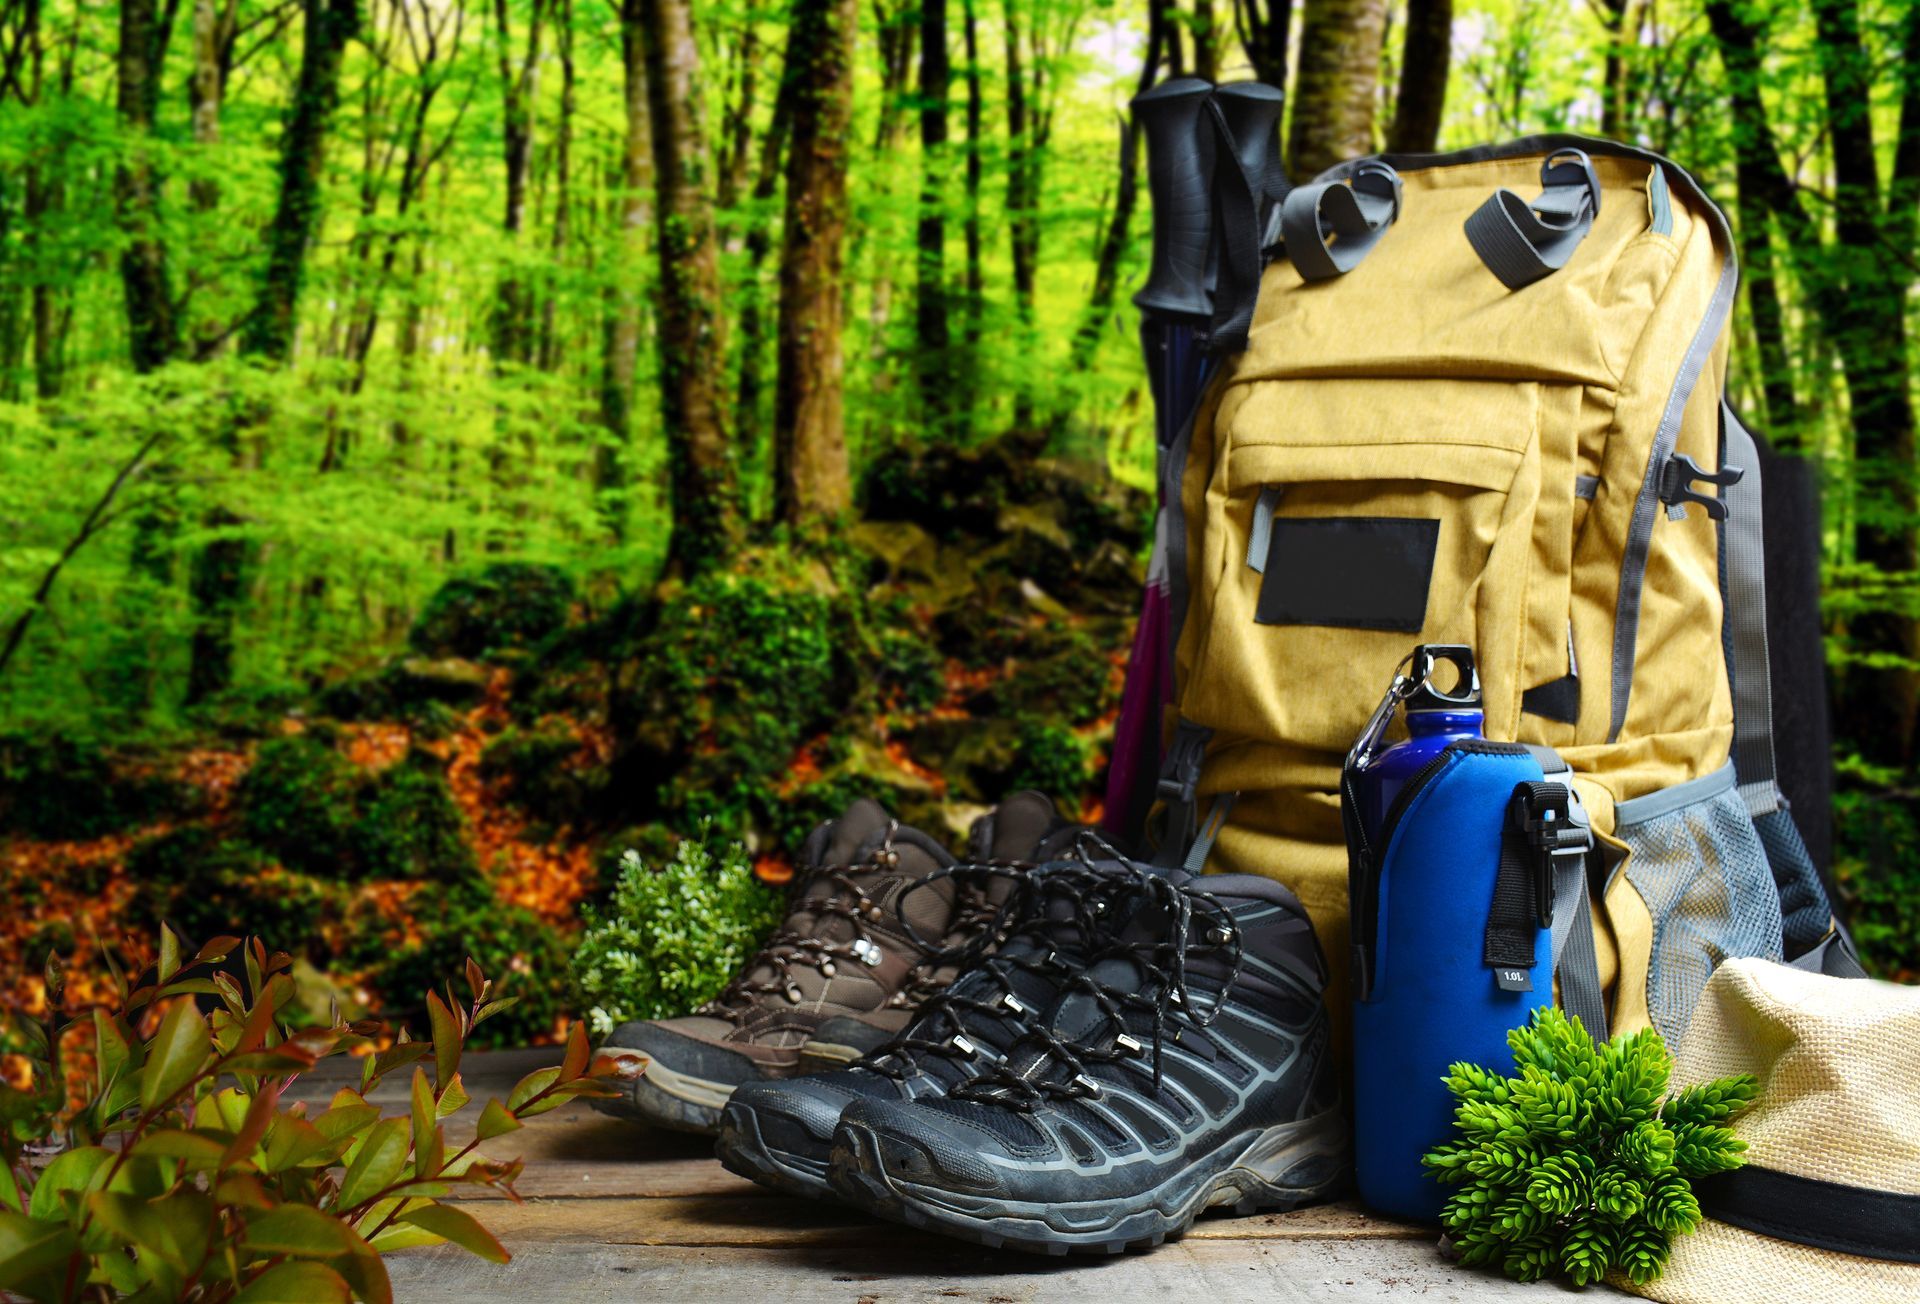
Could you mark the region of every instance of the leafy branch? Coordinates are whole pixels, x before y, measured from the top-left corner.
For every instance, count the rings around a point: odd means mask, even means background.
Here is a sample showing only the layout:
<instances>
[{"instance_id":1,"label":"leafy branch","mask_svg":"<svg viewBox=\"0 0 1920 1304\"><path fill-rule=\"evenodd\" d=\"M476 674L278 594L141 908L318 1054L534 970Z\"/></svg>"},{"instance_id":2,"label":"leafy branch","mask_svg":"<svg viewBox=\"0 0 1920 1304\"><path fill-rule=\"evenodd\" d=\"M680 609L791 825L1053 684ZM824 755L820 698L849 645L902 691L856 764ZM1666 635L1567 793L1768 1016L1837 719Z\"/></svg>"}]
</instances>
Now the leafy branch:
<instances>
[{"instance_id":1,"label":"leafy branch","mask_svg":"<svg viewBox=\"0 0 1920 1304\"><path fill-rule=\"evenodd\" d=\"M297 1029L283 1016L296 1006L290 958L230 937L216 938L190 955L173 931L162 928L157 965L131 984L107 952L116 1005L62 1021L63 975L56 956L46 966L48 1014L41 1020L11 1019L11 1039L25 1044L32 1071L28 1089L0 1088L0 1290L60 1302L127 1295L144 1299L365 1301L390 1304L383 1252L449 1242L496 1263L509 1253L472 1214L445 1199L460 1187L490 1186L511 1195L522 1164L491 1159L479 1148L573 1098L617 1093L612 1079L637 1071L632 1059L591 1059L584 1025L574 1025L561 1064L535 1071L481 1110L472 1140L449 1154L443 1123L471 1102L459 1075L463 1050L473 1028L514 1003L469 959L465 997L428 993L430 1040L372 1021ZM323 1059L347 1051L364 1056L358 1088L342 1088L312 1117L304 1101L282 1106L288 1088ZM388 1075L412 1068L407 1114L388 1118L368 1098ZM37 1171L28 1155L64 1133L66 1148Z\"/></svg>"}]
</instances>

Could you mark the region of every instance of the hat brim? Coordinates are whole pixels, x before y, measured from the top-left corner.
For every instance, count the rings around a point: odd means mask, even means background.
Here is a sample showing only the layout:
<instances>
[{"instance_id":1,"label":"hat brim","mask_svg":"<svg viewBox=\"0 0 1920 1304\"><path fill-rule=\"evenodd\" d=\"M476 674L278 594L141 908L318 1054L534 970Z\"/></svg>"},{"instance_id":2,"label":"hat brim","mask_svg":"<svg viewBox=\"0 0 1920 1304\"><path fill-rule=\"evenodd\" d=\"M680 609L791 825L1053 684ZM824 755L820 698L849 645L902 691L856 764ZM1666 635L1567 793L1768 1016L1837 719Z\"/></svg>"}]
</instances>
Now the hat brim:
<instances>
[{"instance_id":1,"label":"hat brim","mask_svg":"<svg viewBox=\"0 0 1920 1304\"><path fill-rule=\"evenodd\" d=\"M1800 1304L1882 1304L1895 1300L1920 1300L1920 1265L1869 1259L1818 1249L1763 1235L1708 1219L1694 1233L1676 1238L1667 1270L1647 1286L1635 1287L1616 1275L1613 1284L1664 1304Z\"/></svg>"}]
</instances>

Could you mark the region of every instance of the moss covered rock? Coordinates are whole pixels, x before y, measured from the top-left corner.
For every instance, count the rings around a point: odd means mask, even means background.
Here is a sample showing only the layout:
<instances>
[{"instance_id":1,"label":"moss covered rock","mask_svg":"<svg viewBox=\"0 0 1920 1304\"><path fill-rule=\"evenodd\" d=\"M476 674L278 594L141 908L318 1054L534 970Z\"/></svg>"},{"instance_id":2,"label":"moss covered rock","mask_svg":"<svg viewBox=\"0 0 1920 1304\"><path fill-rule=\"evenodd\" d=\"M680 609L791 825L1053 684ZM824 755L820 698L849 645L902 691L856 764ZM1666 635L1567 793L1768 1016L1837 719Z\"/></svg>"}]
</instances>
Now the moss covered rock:
<instances>
[{"instance_id":1,"label":"moss covered rock","mask_svg":"<svg viewBox=\"0 0 1920 1304\"><path fill-rule=\"evenodd\" d=\"M330 877L351 875L359 771L331 746L315 737L300 735L271 740L261 745L235 793L240 827L248 839L289 867Z\"/></svg>"},{"instance_id":2,"label":"moss covered rock","mask_svg":"<svg viewBox=\"0 0 1920 1304\"><path fill-rule=\"evenodd\" d=\"M0 734L0 829L45 839L88 839L124 830L164 814L181 812L193 805L193 793L167 778L153 758L124 757L91 740L61 735Z\"/></svg>"},{"instance_id":3,"label":"moss covered rock","mask_svg":"<svg viewBox=\"0 0 1920 1304\"><path fill-rule=\"evenodd\" d=\"M271 948L323 960L326 955L324 938L345 913L347 898L339 884L285 869L256 847L208 826L189 825L139 843L129 855L128 873L139 885L134 908L145 915L144 924L170 923L183 937L200 942L217 935L258 936Z\"/></svg>"},{"instance_id":4,"label":"moss covered rock","mask_svg":"<svg viewBox=\"0 0 1920 1304\"><path fill-rule=\"evenodd\" d=\"M476 574L453 579L442 585L426 603L408 636L410 645L427 656L478 659L498 650L533 647L566 625L577 594L572 579L556 567L524 562L493 563Z\"/></svg>"},{"instance_id":5,"label":"moss covered rock","mask_svg":"<svg viewBox=\"0 0 1920 1304\"><path fill-rule=\"evenodd\" d=\"M576 824L594 814L607 788L607 770L581 764L583 753L579 738L569 728L553 721L525 727L511 726L487 744L480 761L480 774L492 784L497 784L505 799L536 819L551 825Z\"/></svg>"},{"instance_id":6,"label":"moss covered rock","mask_svg":"<svg viewBox=\"0 0 1920 1304\"><path fill-rule=\"evenodd\" d=\"M415 748L402 760L368 778L359 793L351 837L358 872L369 878L459 880L477 872L466 818L455 802L441 761L430 753Z\"/></svg>"}]
</instances>

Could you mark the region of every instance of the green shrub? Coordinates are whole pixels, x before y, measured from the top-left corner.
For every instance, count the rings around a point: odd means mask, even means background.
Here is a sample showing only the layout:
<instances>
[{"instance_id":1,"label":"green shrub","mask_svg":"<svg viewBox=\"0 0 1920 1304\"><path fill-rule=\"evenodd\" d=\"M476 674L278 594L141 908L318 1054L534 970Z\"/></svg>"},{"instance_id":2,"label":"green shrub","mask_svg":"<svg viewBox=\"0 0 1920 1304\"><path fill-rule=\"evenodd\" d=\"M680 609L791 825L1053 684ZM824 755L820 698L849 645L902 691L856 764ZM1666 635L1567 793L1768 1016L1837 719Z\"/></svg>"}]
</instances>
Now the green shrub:
<instances>
[{"instance_id":1,"label":"green shrub","mask_svg":"<svg viewBox=\"0 0 1920 1304\"><path fill-rule=\"evenodd\" d=\"M1882 788L1845 787L1835 793L1835 877L1864 965L1878 977L1909 980L1920 970L1920 811L1913 800Z\"/></svg>"},{"instance_id":2,"label":"green shrub","mask_svg":"<svg viewBox=\"0 0 1920 1304\"><path fill-rule=\"evenodd\" d=\"M1563 1274L1583 1287L1616 1272L1642 1287L1659 1276L1667 1263L1672 1238L1692 1232L1702 1218L1691 1180L1741 1166L1746 1146L1727 1125L1756 1097L1752 1075L1723 1078L1668 1094L1672 1060L1659 1034L1649 1029L1601 1044L1558 1008L1547 1007L1507 1036L1519 1075L1511 1077L1468 1063L1453 1064L1444 1082L1457 1101L1456 1139L1438 1146L1423 1161L1436 1180L1462 1188L1445 1205L1441 1221L1465 1265L1492 1267L1523 1283Z\"/></svg>"},{"instance_id":3,"label":"green shrub","mask_svg":"<svg viewBox=\"0 0 1920 1304\"><path fill-rule=\"evenodd\" d=\"M558 930L527 909L501 900L486 879L476 875L445 885L426 885L409 903L420 938L391 949L371 929L356 936L357 958L367 966L367 979L383 998L382 1008L396 1019L408 1013L408 1000L416 1000L439 976L458 969L470 955L488 972L501 975L503 994L517 999L475 1035L474 1044L496 1047L524 1046L536 1036L552 1033L568 1008L567 948Z\"/></svg>"},{"instance_id":4,"label":"green shrub","mask_svg":"<svg viewBox=\"0 0 1920 1304\"><path fill-rule=\"evenodd\" d=\"M1054 795L1070 803L1088 784L1089 747L1068 727L1035 719L1021 720L1017 737L1015 758L1007 780L1008 791L1029 787Z\"/></svg>"},{"instance_id":5,"label":"green shrub","mask_svg":"<svg viewBox=\"0 0 1920 1304\"><path fill-rule=\"evenodd\" d=\"M128 875L138 886L134 907L153 922L166 922L188 938L254 933L278 950L324 959L323 933L327 925L344 917L345 896L339 885L276 866L268 855L243 840L203 825L187 825L137 844L127 858Z\"/></svg>"},{"instance_id":6,"label":"green shrub","mask_svg":"<svg viewBox=\"0 0 1920 1304\"><path fill-rule=\"evenodd\" d=\"M348 873L355 813L354 798L359 774L353 765L326 743L305 735L270 740L260 746L236 793L240 824L248 839L276 856L283 864L325 876L340 877Z\"/></svg>"},{"instance_id":7,"label":"green shrub","mask_svg":"<svg viewBox=\"0 0 1920 1304\"><path fill-rule=\"evenodd\" d=\"M449 881L473 875L477 868L469 840L467 821L453 798L439 759L416 748L399 762L368 778L361 791L351 839L359 871L366 877L385 879L435 879Z\"/></svg>"},{"instance_id":8,"label":"green shrub","mask_svg":"<svg viewBox=\"0 0 1920 1304\"><path fill-rule=\"evenodd\" d=\"M430 656L455 656L475 659L497 649L532 647L566 625L577 594L572 580L556 567L522 562L493 563L475 575L455 578L442 585L428 600L410 632L408 641L415 649Z\"/></svg>"},{"instance_id":9,"label":"green shrub","mask_svg":"<svg viewBox=\"0 0 1920 1304\"><path fill-rule=\"evenodd\" d=\"M553 823L571 823L586 815L607 779L604 770L576 768L572 763L581 751L580 740L569 730L558 727L525 728L511 726L487 744L479 763L480 774L490 781L506 781L505 798L535 818Z\"/></svg>"},{"instance_id":10,"label":"green shrub","mask_svg":"<svg viewBox=\"0 0 1920 1304\"><path fill-rule=\"evenodd\" d=\"M158 777L118 773L111 755L98 744L68 736L0 735L0 829L46 839L89 839L122 830L180 806L185 798L178 786Z\"/></svg>"},{"instance_id":11,"label":"green shrub","mask_svg":"<svg viewBox=\"0 0 1920 1304\"><path fill-rule=\"evenodd\" d=\"M0 1010L0 1047L25 1058L26 1088L0 1082L0 1296L38 1300L391 1301L392 1291L382 1252L449 1241L498 1264L510 1254L468 1209L435 1203L455 1187L491 1187L513 1198L519 1166L450 1146L442 1122L470 1103L457 1073L469 1035L501 1013L500 993L470 961L462 966L464 993L430 996L429 1040L392 1036L386 1023L308 1022L313 995L302 990L289 956L270 954L260 939L214 938L196 954L163 928L152 978L134 991L116 969L110 1001L91 995L75 1018L66 1019L61 963L46 963L48 1014L43 1021ZM593 1062L583 1026L573 1025L562 1064L536 1071L473 1115L477 1137L504 1147L522 1122L579 1096L617 1096L613 1076L632 1076L639 1063ZM337 1089L325 1111L279 1100L282 1088L326 1058L351 1050L363 1056L331 1076ZM411 1070L410 1108L390 1117L369 1101L384 1079Z\"/></svg>"},{"instance_id":12,"label":"green shrub","mask_svg":"<svg viewBox=\"0 0 1920 1304\"><path fill-rule=\"evenodd\" d=\"M621 1022L684 1015L716 995L748 961L781 917L782 898L753 877L744 848L735 842L714 854L710 828L700 838L683 840L673 858L652 869L628 851L611 901L603 908L583 908L584 931L572 956L572 973L579 1000L597 1034L604 1035Z\"/></svg>"},{"instance_id":13,"label":"green shrub","mask_svg":"<svg viewBox=\"0 0 1920 1304\"><path fill-rule=\"evenodd\" d=\"M877 636L878 652L877 681L883 691L891 690L897 709L911 713L923 712L939 704L946 694L945 661L929 635L910 625L881 628Z\"/></svg>"}]
</instances>

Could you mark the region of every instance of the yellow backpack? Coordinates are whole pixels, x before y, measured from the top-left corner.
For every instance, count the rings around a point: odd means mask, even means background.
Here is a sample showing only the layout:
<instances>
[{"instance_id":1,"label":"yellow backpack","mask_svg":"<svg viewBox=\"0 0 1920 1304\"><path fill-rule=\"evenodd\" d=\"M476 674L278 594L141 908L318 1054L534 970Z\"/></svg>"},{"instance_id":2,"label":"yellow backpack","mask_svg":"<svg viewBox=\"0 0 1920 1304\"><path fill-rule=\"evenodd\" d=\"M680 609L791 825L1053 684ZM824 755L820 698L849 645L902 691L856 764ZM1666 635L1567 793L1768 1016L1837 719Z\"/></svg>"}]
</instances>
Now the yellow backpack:
<instances>
[{"instance_id":1,"label":"yellow backpack","mask_svg":"<svg viewBox=\"0 0 1920 1304\"><path fill-rule=\"evenodd\" d=\"M1483 680L1487 737L1552 747L1569 763L1604 849L1590 868L1597 989L1614 1033L1651 1025L1676 1041L1711 970L1729 955L1789 959L1842 972L1854 967L1774 779L1761 564L1759 468L1753 441L1722 401L1736 270L1727 220L1686 172L1658 155L1596 139L1550 135L1448 155L1374 158L1342 165L1286 195L1280 218L1288 255L1266 268L1246 350L1225 364L1163 466L1175 679L1162 783L1173 855L1191 866L1275 876L1302 897L1337 972L1329 1003L1343 1012L1348 899L1338 788L1342 760L1400 662L1417 642L1471 645Z\"/></svg>"}]
</instances>

